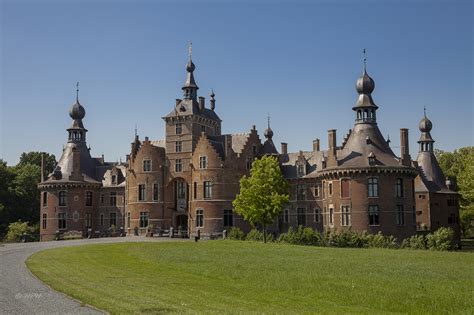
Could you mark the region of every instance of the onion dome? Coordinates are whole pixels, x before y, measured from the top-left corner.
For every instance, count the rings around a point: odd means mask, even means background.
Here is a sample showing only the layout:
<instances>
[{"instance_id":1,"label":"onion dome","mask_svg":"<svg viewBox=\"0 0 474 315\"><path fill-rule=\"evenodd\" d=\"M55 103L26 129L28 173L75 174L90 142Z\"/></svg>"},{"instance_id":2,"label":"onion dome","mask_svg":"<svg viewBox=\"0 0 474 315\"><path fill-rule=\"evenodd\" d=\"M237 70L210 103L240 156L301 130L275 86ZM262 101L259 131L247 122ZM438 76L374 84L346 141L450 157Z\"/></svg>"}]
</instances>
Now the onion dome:
<instances>
[{"instance_id":1,"label":"onion dome","mask_svg":"<svg viewBox=\"0 0 474 315\"><path fill-rule=\"evenodd\" d=\"M191 59L192 58L190 58L186 66L186 71L189 72L194 72L195 68L195 66Z\"/></svg>"},{"instance_id":2,"label":"onion dome","mask_svg":"<svg viewBox=\"0 0 474 315\"><path fill-rule=\"evenodd\" d=\"M268 138L272 138L274 133L273 132L271 128L269 127L264 131L264 135L268 140Z\"/></svg>"},{"instance_id":3,"label":"onion dome","mask_svg":"<svg viewBox=\"0 0 474 315\"><path fill-rule=\"evenodd\" d=\"M359 94L370 94L373 92L375 87L375 82L367 73L365 69L364 72L362 76L357 79L356 84L356 89Z\"/></svg>"},{"instance_id":4,"label":"onion dome","mask_svg":"<svg viewBox=\"0 0 474 315\"><path fill-rule=\"evenodd\" d=\"M76 120L80 120L84 118L85 116L85 111L84 107L80 104L78 100L76 100L76 103L72 105L69 111L69 114L72 119Z\"/></svg>"},{"instance_id":5,"label":"onion dome","mask_svg":"<svg viewBox=\"0 0 474 315\"><path fill-rule=\"evenodd\" d=\"M432 128L432 123L425 115L422 119L419 124L419 130L422 132L430 132Z\"/></svg>"}]
</instances>

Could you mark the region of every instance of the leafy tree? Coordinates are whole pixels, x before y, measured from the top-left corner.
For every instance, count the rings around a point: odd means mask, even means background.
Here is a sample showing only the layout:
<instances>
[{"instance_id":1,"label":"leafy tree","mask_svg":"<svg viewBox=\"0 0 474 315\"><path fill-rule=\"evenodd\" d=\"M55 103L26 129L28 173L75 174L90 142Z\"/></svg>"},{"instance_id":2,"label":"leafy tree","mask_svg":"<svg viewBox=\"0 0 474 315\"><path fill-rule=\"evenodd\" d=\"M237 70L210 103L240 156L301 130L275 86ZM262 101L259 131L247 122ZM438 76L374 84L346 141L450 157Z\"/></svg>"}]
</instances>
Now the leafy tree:
<instances>
[{"instance_id":1,"label":"leafy tree","mask_svg":"<svg viewBox=\"0 0 474 315\"><path fill-rule=\"evenodd\" d=\"M16 196L15 195L12 189L12 183L15 177L15 173L13 171L11 167L8 167L6 162L0 159L0 238L2 237L6 230L10 222L13 222L13 215L12 206Z\"/></svg>"},{"instance_id":2,"label":"leafy tree","mask_svg":"<svg viewBox=\"0 0 474 315\"><path fill-rule=\"evenodd\" d=\"M275 217L280 214L284 205L289 201L288 189L288 185L281 172L277 159L271 156L265 156L260 159L255 160L252 165L250 177L245 176L240 179L240 191L233 203L236 213L240 214L246 220L253 226L260 224L263 226L264 242L266 242L266 225L272 223Z\"/></svg>"},{"instance_id":3,"label":"leafy tree","mask_svg":"<svg viewBox=\"0 0 474 315\"><path fill-rule=\"evenodd\" d=\"M27 165L28 164L36 165L40 167L41 167L41 155L44 154L45 164L45 170L46 174L52 173L53 170L57 163L56 160L55 155L44 152L31 152L25 153L25 152L21 154L19 163L16 165L20 167Z\"/></svg>"}]
</instances>

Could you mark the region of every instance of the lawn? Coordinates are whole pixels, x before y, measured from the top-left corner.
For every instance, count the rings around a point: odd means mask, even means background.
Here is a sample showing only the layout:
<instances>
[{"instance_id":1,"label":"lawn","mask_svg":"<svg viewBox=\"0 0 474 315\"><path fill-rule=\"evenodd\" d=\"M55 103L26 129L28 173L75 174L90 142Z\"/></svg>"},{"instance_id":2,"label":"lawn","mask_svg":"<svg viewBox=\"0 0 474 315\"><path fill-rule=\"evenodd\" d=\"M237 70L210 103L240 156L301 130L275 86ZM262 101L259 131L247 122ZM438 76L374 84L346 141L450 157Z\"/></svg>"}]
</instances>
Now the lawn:
<instances>
[{"instance_id":1,"label":"lawn","mask_svg":"<svg viewBox=\"0 0 474 315\"><path fill-rule=\"evenodd\" d=\"M208 242L128 243L78 246L47 250L35 254L28 259L27 264L34 274L57 290L65 293L83 302L115 314L210 313L283 313L401 313L458 313L473 314L474 254L463 252L441 252L377 249L347 249L308 247L289 245L231 241L206 241Z\"/></svg>"}]
</instances>

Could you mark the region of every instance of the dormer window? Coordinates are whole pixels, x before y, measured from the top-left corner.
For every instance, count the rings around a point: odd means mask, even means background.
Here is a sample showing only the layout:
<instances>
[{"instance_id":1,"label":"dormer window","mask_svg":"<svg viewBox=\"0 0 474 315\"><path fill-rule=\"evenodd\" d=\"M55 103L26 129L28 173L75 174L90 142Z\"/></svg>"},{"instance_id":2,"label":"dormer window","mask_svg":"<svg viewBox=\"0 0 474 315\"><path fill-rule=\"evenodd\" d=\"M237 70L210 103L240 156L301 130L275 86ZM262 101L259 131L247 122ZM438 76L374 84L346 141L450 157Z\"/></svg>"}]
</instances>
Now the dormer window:
<instances>
[{"instance_id":1,"label":"dormer window","mask_svg":"<svg viewBox=\"0 0 474 315\"><path fill-rule=\"evenodd\" d=\"M374 153L373 152L369 152L371 153L368 156L368 160L369 166L374 166L376 163L376 157Z\"/></svg>"},{"instance_id":2,"label":"dormer window","mask_svg":"<svg viewBox=\"0 0 474 315\"><path fill-rule=\"evenodd\" d=\"M297 176L300 177L304 176L305 174L305 168L303 164L298 164L297 167Z\"/></svg>"},{"instance_id":3,"label":"dormer window","mask_svg":"<svg viewBox=\"0 0 474 315\"><path fill-rule=\"evenodd\" d=\"M112 177L111 181L113 185L116 185L117 183L117 176L116 175L112 175Z\"/></svg>"},{"instance_id":4,"label":"dormer window","mask_svg":"<svg viewBox=\"0 0 474 315\"><path fill-rule=\"evenodd\" d=\"M146 159L148 160L143 160L143 172L151 172L152 168L152 163L150 159Z\"/></svg>"}]
</instances>

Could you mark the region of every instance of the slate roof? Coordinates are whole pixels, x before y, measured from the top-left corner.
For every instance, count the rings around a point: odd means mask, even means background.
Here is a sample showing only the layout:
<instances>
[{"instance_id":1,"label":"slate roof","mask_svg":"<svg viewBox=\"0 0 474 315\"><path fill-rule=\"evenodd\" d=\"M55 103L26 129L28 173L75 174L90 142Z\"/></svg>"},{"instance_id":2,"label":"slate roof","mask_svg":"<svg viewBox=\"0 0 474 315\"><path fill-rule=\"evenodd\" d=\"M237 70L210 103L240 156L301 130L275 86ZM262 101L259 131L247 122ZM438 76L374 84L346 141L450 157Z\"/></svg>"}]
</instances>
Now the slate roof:
<instances>
[{"instance_id":1,"label":"slate roof","mask_svg":"<svg viewBox=\"0 0 474 315\"><path fill-rule=\"evenodd\" d=\"M201 111L197 102L191 99L184 99L178 104L176 106L172 111L162 118L167 118L183 116L194 115L203 116L203 117L218 121L222 121L212 109L205 108Z\"/></svg>"}]
</instances>

